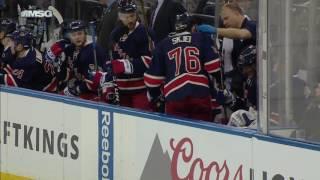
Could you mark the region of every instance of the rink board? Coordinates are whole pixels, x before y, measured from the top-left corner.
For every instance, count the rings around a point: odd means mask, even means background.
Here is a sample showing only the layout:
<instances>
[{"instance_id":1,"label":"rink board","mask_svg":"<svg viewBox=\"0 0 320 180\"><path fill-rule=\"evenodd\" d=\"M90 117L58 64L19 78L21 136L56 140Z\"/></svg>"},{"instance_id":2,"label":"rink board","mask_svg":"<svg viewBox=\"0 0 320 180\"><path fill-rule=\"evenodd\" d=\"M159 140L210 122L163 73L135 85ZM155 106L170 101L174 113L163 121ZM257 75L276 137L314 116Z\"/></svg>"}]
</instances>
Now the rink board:
<instances>
[{"instance_id":1,"label":"rink board","mask_svg":"<svg viewBox=\"0 0 320 180\"><path fill-rule=\"evenodd\" d=\"M77 103L70 99L66 99L36 92L17 89L4 92L1 88L1 95L0 99L1 103L0 149L1 153L0 159L1 163L0 172L26 177L33 179L98 179L98 111L95 106L83 103Z\"/></svg>"},{"instance_id":2,"label":"rink board","mask_svg":"<svg viewBox=\"0 0 320 180\"><path fill-rule=\"evenodd\" d=\"M245 180L260 179L264 180L275 179L307 180L320 179L316 163L320 161L320 146L281 138L260 135L254 131L232 128L205 123L194 122L158 114L139 112L135 110L90 102L56 95L16 88L0 87L0 100L1 104L0 115L0 177L8 179L125 179L157 180L170 179L215 179Z\"/></svg>"}]
</instances>

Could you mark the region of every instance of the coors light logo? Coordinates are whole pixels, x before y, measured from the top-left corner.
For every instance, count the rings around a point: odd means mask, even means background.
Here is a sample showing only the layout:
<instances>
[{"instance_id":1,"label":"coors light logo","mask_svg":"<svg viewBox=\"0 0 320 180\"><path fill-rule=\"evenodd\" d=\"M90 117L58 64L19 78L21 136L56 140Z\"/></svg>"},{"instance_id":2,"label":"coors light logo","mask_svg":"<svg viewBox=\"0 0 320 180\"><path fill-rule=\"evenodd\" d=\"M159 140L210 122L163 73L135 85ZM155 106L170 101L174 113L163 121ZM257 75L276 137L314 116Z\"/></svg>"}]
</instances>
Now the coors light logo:
<instances>
[{"instance_id":1,"label":"coors light logo","mask_svg":"<svg viewBox=\"0 0 320 180\"><path fill-rule=\"evenodd\" d=\"M243 176L242 169L243 165L239 165L239 166L235 172L231 172L229 168L226 160L220 164L215 161L208 162L203 160L199 157L193 157L194 149L192 140L189 138L184 138L178 141L172 138L169 143L172 151L172 156L170 160L168 152L164 152L159 139L158 135L156 135L150 152L142 174L140 179L143 180L199 180L243 180ZM180 167L188 167L187 170L179 171L183 168Z\"/></svg>"}]
</instances>

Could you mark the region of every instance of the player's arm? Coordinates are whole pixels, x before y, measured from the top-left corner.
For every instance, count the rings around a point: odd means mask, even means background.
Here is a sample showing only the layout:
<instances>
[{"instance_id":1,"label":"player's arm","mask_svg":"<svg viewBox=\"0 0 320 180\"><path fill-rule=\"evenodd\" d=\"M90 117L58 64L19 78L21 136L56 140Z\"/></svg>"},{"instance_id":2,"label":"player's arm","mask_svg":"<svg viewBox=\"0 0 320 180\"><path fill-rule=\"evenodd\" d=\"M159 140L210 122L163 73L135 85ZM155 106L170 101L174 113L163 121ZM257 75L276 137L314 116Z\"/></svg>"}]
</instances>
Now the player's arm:
<instances>
[{"instance_id":1,"label":"player's arm","mask_svg":"<svg viewBox=\"0 0 320 180\"><path fill-rule=\"evenodd\" d=\"M9 86L14 86L19 87L30 88L32 85L32 80L34 75L37 70L37 68L36 64L29 64L24 67L20 69L12 69L12 72L8 73L4 75L4 84L5 84Z\"/></svg>"},{"instance_id":2,"label":"player's arm","mask_svg":"<svg viewBox=\"0 0 320 180\"><path fill-rule=\"evenodd\" d=\"M13 86L18 87L18 85L15 79L12 75L7 73L5 74L0 73L0 84L1 84L9 86Z\"/></svg>"},{"instance_id":3,"label":"player's arm","mask_svg":"<svg viewBox=\"0 0 320 180\"><path fill-rule=\"evenodd\" d=\"M149 67L151 63L151 57L147 55L143 55L138 58L122 59L120 59L112 61L112 63L115 74L130 74L143 75L144 73Z\"/></svg>"},{"instance_id":4,"label":"player's arm","mask_svg":"<svg viewBox=\"0 0 320 180\"><path fill-rule=\"evenodd\" d=\"M87 67L87 71L86 72L82 72L81 77L82 75L82 80L77 81L74 85L72 84L68 84L68 86L70 94L77 96L83 93L90 92L98 92L100 86L100 82L101 78L106 74L100 70L102 70L103 63L104 65L107 59L107 54L105 50L103 50L100 46L96 46L96 54L98 69L96 69L92 70L91 67ZM79 62L83 62L79 60L77 60L74 67L79 70L80 66ZM93 63L95 63L92 57L89 61Z\"/></svg>"},{"instance_id":5,"label":"player's arm","mask_svg":"<svg viewBox=\"0 0 320 180\"><path fill-rule=\"evenodd\" d=\"M138 39L141 41L138 41L138 46L140 47L139 51L141 51L138 53L142 55L138 58L134 58L132 61L134 72L135 74L139 74L143 75L146 70L150 67L152 59L151 58L151 54L149 48L149 42L150 40L147 35L146 37L147 31L142 31L145 33Z\"/></svg>"},{"instance_id":6,"label":"player's arm","mask_svg":"<svg viewBox=\"0 0 320 180\"><path fill-rule=\"evenodd\" d=\"M140 54L140 57L134 58L129 57L129 59L117 59L112 61L113 70L115 74L130 74L143 75L144 73L149 67L151 63L151 59L149 49L148 43L148 39L145 35L146 33L140 37L138 42L137 43L138 48L139 46L139 50L138 54Z\"/></svg>"},{"instance_id":7,"label":"player's arm","mask_svg":"<svg viewBox=\"0 0 320 180\"><path fill-rule=\"evenodd\" d=\"M218 35L224 37L226 37L232 39L256 39L256 22L254 21L246 21L248 22L244 24L246 25L240 29L228 28L218 28L217 31Z\"/></svg>"},{"instance_id":8,"label":"player's arm","mask_svg":"<svg viewBox=\"0 0 320 180\"><path fill-rule=\"evenodd\" d=\"M220 36L232 39L248 39L252 38L252 34L248 29L242 28L244 29L228 28L217 28L217 32L218 36Z\"/></svg>"},{"instance_id":9,"label":"player's arm","mask_svg":"<svg viewBox=\"0 0 320 180\"><path fill-rule=\"evenodd\" d=\"M163 83L165 79L165 67L163 55L161 53L158 48L157 48L154 53L152 58L152 62L149 69L144 73L144 81L147 87L148 91L149 101L151 101L151 102L161 96L161 92L160 88Z\"/></svg>"},{"instance_id":10,"label":"player's arm","mask_svg":"<svg viewBox=\"0 0 320 180\"><path fill-rule=\"evenodd\" d=\"M57 76L56 77L59 82L59 84L65 83L70 79L71 75L71 71L67 66L66 56L64 52L70 45L70 42L64 39L63 39L54 43L44 54L43 58L45 62L44 63L45 66L50 66L54 67L54 71L52 73L53 76Z\"/></svg>"},{"instance_id":11,"label":"player's arm","mask_svg":"<svg viewBox=\"0 0 320 180\"><path fill-rule=\"evenodd\" d=\"M104 65L108 61L108 57L107 53L103 48L98 45L97 44L96 49L97 67L93 72L91 70L89 66L88 68L88 72L82 76L84 76L83 84L82 82L81 89L84 91L90 91L97 92L100 84L100 79L102 78L103 74L102 70Z\"/></svg>"}]
</instances>

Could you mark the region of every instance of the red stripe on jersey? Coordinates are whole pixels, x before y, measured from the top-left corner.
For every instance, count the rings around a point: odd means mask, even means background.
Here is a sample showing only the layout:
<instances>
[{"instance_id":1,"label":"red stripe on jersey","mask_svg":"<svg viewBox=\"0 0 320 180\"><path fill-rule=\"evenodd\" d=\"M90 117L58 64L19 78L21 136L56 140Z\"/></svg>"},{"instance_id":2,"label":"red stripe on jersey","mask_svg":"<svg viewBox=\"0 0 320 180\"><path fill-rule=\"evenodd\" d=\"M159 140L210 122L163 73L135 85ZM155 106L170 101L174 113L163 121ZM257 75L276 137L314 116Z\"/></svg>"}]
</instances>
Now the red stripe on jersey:
<instances>
[{"instance_id":1,"label":"red stripe on jersey","mask_svg":"<svg viewBox=\"0 0 320 180\"><path fill-rule=\"evenodd\" d=\"M145 84L149 87L159 87L163 82L163 81L165 78L161 76L155 76L145 73L144 74L144 80Z\"/></svg>"},{"instance_id":2,"label":"red stripe on jersey","mask_svg":"<svg viewBox=\"0 0 320 180\"><path fill-rule=\"evenodd\" d=\"M181 76L179 76L167 83L164 88L164 93L166 97L171 93L179 89L188 84L192 84L194 85L208 87L208 78L204 75L188 74L184 74Z\"/></svg>"},{"instance_id":3,"label":"red stripe on jersey","mask_svg":"<svg viewBox=\"0 0 320 180\"><path fill-rule=\"evenodd\" d=\"M15 80L11 74L6 74L4 80L6 85L11 86L13 86L18 87L17 82L16 84Z\"/></svg>"},{"instance_id":4,"label":"red stripe on jersey","mask_svg":"<svg viewBox=\"0 0 320 180\"><path fill-rule=\"evenodd\" d=\"M122 90L135 90L144 89L146 88L143 78L134 78L130 79L117 79L116 82L118 86L119 89Z\"/></svg>"},{"instance_id":5,"label":"red stripe on jersey","mask_svg":"<svg viewBox=\"0 0 320 180\"><path fill-rule=\"evenodd\" d=\"M205 64L205 70L210 73L212 73L216 72L220 70L220 59L218 58L219 59L212 60L206 63Z\"/></svg>"},{"instance_id":6,"label":"red stripe on jersey","mask_svg":"<svg viewBox=\"0 0 320 180\"><path fill-rule=\"evenodd\" d=\"M55 92L57 90L57 86L58 82L56 78L53 78L51 82L45 87L44 87L42 91L49 92Z\"/></svg>"},{"instance_id":7,"label":"red stripe on jersey","mask_svg":"<svg viewBox=\"0 0 320 180\"><path fill-rule=\"evenodd\" d=\"M6 67L11 73L13 70L9 64L8 63Z\"/></svg>"},{"instance_id":8,"label":"red stripe on jersey","mask_svg":"<svg viewBox=\"0 0 320 180\"><path fill-rule=\"evenodd\" d=\"M4 69L4 72L5 70L7 74L13 73L11 72L13 71L10 65L8 64L7 63L6 67L2 68Z\"/></svg>"},{"instance_id":9,"label":"red stripe on jersey","mask_svg":"<svg viewBox=\"0 0 320 180\"><path fill-rule=\"evenodd\" d=\"M149 68L151 63L151 57L147 56L141 56L141 58L144 64L147 68Z\"/></svg>"}]
</instances>

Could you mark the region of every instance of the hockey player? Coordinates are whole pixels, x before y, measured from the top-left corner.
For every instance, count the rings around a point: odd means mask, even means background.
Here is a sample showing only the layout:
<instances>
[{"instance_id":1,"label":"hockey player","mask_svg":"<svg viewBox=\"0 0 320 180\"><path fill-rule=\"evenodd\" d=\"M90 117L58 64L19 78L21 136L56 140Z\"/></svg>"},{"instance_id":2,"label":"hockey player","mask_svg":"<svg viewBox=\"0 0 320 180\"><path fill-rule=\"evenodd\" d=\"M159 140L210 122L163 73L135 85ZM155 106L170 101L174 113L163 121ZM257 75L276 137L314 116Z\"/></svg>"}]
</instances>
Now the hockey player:
<instances>
[{"instance_id":1,"label":"hockey player","mask_svg":"<svg viewBox=\"0 0 320 180\"><path fill-rule=\"evenodd\" d=\"M232 111L236 111L240 109L249 110L249 107L252 107L253 109L257 109L257 87L256 66L256 47L252 45L250 45L242 50L239 56L238 61L238 67L242 74L246 79L243 86L244 88L244 94L240 96L236 94L232 97L232 101L228 101L232 104L230 104L230 108ZM230 99L231 95L230 97L226 99Z\"/></svg>"},{"instance_id":2,"label":"hockey player","mask_svg":"<svg viewBox=\"0 0 320 180\"><path fill-rule=\"evenodd\" d=\"M36 50L32 46L32 34L27 31L19 30L12 33L14 41L14 49L16 58L13 62L9 64L5 67L6 74L0 74L0 84L5 84L10 86L14 86L32 89L35 89L36 83L35 85L35 80L39 71L39 64L41 64L41 55L37 54Z\"/></svg>"},{"instance_id":3,"label":"hockey player","mask_svg":"<svg viewBox=\"0 0 320 180\"><path fill-rule=\"evenodd\" d=\"M93 48L92 42L87 39L87 34L86 30L87 26L83 21L79 20L75 20L70 23L68 27L70 38L72 44L69 48L66 62L68 67L73 73L74 78L69 81L67 86L62 93L69 96L80 96L81 98L94 100L98 98L98 90L101 77L103 75L100 70L101 70L107 59L107 54L101 47L97 45L95 51ZM97 67L95 67L94 50L96 54Z\"/></svg>"},{"instance_id":4,"label":"hockey player","mask_svg":"<svg viewBox=\"0 0 320 180\"><path fill-rule=\"evenodd\" d=\"M245 92L244 96L247 100L247 104L249 107L253 107L255 110L257 107L257 78L256 73L257 75L256 68L256 58L257 54L256 51L256 47L252 45L251 45L247 47L240 53L238 60L238 66L240 70L246 79L245 86Z\"/></svg>"},{"instance_id":5,"label":"hockey player","mask_svg":"<svg viewBox=\"0 0 320 180\"><path fill-rule=\"evenodd\" d=\"M222 92L225 97L225 102L230 108L233 112L230 117L228 124L230 126L243 127L256 128L257 111L257 90L256 67L256 46L251 45L243 49L239 55L238 62L238 67L241 72L246 79L243 86L244 88L244 95L239 96L238 97L236 93L232 93L228 91Z\"/></svg>"},{"instance_id":6,"label":"hockey player","mask_svg":"<svg viewBox=\"0 0 320 180\"><path fill-rule=\"evenodd\" d=\"M9 19L4 19L0 20L0 38L1 42L0 53L1 53L0 60L0 70L4 70L2 69L8 64L12 62L14 58L13 54L14 46L11 34L16 28L16 23L13 21Z\"/></svg>"},{"instance_id":7,"label":"hockey player","mask_svg":"<svg viewBox=\"0 0 320 180\"><path fill-rule=\"evenodd\" d=\"M120 100L120 105L135 108L146 110L150 110L149 103L147 97L147 92L145 84L144 85L143 75L149 66L150 60L149 42L146 28L138 21L137 12L136 13L137 8L136 4L131 0L120 0L118 4L119 10L119 18L123 24L115 28L111 34L111 38L113 42L113 49L112 56L113 60L111 62L113 71L116 76L116 82L119 88Z\"/></svg>"},{"instance_id":8,"label":"hockey player","mask_svg":"<svg viewBox=\"0 0 320 180\"><path fill-rule=\"evenodd\" d=\"M158 44L152 59L152 63L149 70L145 73L144 78L145 82L149 89L149 93L151 102L157 100L160 95L160 86L164 80L165 112L168 114L175 115L188 118L192 118L200 120L211 121L211 99L210 95L208 74L212 74L214 77L218 76L220 68L220 60L218 54L214 52L210 37L202 33L190 33L191 27L189 16L186 14L177 15L175 28L177 32L170 35Z\"/></svg>"}]
</instances>

